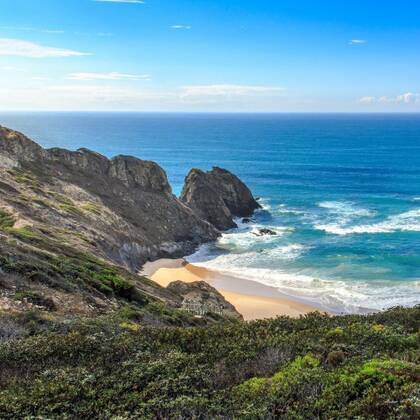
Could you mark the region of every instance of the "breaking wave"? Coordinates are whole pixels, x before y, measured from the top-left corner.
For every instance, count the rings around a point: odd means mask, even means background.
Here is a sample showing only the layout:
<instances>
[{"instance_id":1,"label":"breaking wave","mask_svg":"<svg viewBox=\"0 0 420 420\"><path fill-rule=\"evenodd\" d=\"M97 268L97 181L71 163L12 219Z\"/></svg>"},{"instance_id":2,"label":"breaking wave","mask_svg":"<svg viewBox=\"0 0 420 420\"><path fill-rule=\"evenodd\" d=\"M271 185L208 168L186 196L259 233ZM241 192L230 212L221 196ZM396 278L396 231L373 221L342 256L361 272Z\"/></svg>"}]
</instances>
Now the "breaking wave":
<instances>
[{"instance_id":1,"label":"breaking wave","mask_svg":"<svg viewBox=\"0 0 420 420\"><path fill-rule=\"evenodd\" d=\"M251 267L257 262L261 264L261 260L267 258L258 253L228 254L217 256L206 255L205 247L187 259L192 263L216 271L222 274L257 282L267 286L275 287L279 291L290 297L319 306L326 310L337 313L357 313L375 311L384 309L399 305L412 306L419 303L419 295L412 291L417 289L420 294L420 281L395 283L386 281L378 282L350 282L338 280L328 280L305 274L294 273L266 268ZM271 251L275 253L277 258L287 259L299 257L306 250L302 245L294 244L286 247L277 248Z\"/></svg>"},{"instance_id":2,"label":"breaking wave","mask_svg":"<svg viewBox=\"0 0 420 420\"><path fill-rule=\"evenodd\" d=\"M318 224L314 226L317 230L322 230L328 233L339 235L360 234L391 233L399 231L404 232L410 231L415 232L420 232L420 209L419 209L388 217L385 221L369 224L362 224L351 226L346 226L339 222L327 224Z\"/></svg>"}]
</instances>

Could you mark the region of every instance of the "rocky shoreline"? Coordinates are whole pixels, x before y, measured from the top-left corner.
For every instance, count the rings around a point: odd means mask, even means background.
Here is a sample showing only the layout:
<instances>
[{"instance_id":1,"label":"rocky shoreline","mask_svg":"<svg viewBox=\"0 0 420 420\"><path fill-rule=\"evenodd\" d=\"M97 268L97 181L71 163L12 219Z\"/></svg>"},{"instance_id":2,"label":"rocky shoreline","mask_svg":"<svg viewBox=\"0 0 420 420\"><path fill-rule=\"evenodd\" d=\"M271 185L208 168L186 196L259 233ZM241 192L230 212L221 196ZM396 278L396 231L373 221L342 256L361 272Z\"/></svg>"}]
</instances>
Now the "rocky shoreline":
<instances>
[{"instance_id":1,"label":"rocky shoreline","mask_svg":"<svg viewBox=\"0 0 420 420\"><path fill-rule=\"evenodd\" d=\"M250 217L259 206L248 187L236 175L217 167L207 173L195 168L187 175L184 188L180 198L174 195L164 170L154 162L141 160L130 156L117 156L111 159L86 149L71 151L57 148L45 149L22 134L0 126L0 235L3 239L1 245L0 273L8 274L6 283L13 288L15 281L10 280L10 274L16 273L28 287L54 301L66 299L50 285L58 283L66 292L88 294L79 301L84 301L83 310L89 312L89 307L115 307L115 302L109 303L106 293L121 294L123 298L129 295L119 283L113 276L97 276L96 259L118 267L136 276L144 263L162 258L178 258L190 254L204 243L216 240L222 231L235 226L234 217ZM174 290L161 290L134 277L130 280L138 284L134 289L176 305L184 298ZM72 267L68 273L50 259L67 261L69 255L77 257L77 268ZM95 259L95 269L91 271L89 260ZM74 285L84 278L82 288Z\"/></svg>"},{"instance_id":2,"label":"rocky shoreline","mask_svg":"<svg viewBox=\"0 0 420 420\"><path fill-rule=\"evenodd\" d=\"M67 213L64 221L57 212L33 209L34 215L16 207L12 210L21 213L18 217L27 220L35 217L49 223L62 223L84 232L90 230L96 245L107 258L135 272L147 261L165 257L180 257L190 253L200 244L214 240L220 235L220 231L234 227L233 218L237 216L247 217L260 207L250 191L236 176L225 170L216 168L207 173L194 168L187 177L181 199L174 196L163 169L155 163L128 156L117 156L111 159L86 149L71 151L57 148L46 150L20 133L0 126L0 168L6 180L14 170L20 172L23 180L27 171L37 179L32 182L42 184L76 204L90 206L93 213L98 213L97 218L78 216L76 211ZM35 193L44 197L45 193L39 188ZM10 200L1 205L11 207Z\"/></svg>"}]
</instances>

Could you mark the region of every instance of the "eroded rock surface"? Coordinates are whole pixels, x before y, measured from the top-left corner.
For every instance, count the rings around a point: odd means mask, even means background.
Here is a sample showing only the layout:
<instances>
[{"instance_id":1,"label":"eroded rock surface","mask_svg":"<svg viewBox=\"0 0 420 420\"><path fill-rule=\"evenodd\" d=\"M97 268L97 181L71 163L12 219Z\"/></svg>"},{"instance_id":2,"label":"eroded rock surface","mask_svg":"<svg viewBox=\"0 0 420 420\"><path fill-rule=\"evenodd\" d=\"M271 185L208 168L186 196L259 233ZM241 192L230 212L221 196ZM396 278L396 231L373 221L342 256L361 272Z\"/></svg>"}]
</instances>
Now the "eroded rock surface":
<instances>
[{"instance_id":1,"label":"eroded rock surface","mask_svg":"<svg viewBox=\"0 0 420 420\"><path fill-rule=\"evenodd\" d=\"M118 156L110 160L104 156L86 149L71 151L57 148L46 150L20 133L0 126L0 170L4 194L0 189L0 206L9 208L16 214L16 218L67 228L86 237L85 246L89 241L95 253L133 271L138 270L146 260L162 257L179 257L193 251L199 244L216 239L219 233L212 225L203 220L188 207L173 195L164 170L156 163L127 156Z\"/></svg>"},{"instance_id":2,"label":"eroded rock surface","mask_svg":"<svg viewBox=\"0 0 420 420\"><path fill-rule=\"evenodd\" d=\"M249 217L253 214L255 210L261 207L255 199L249 189L238 177L226 170L215 167L210 172L205 172L198 169L192 169L186 178L183 190L181 196L181 200L195 211L200 217L214 225L218 230L226 230L235 227L234 217Z\"/></svg>"},{"instance_id":3,"label":"eroded rock surface","mask_svg":"<svg viewBox=\"0 0 420 420\"><path fill-rule=\"evenodd\" d=\"M200 307L200 311L214 312L240 319L240 314L214 289L203 282L195 285L173 285L169 288L162 288L147 278L137 275L138 271L146 261L166 257L172 258L181 257L194 251L200 244L217 239L221 230L234 227L233 216L249 216L259 206L248 189L238 178L226 171L216 168L207 173L197 170L191 171L184 189L183 201L174 196L164 170L156 163L127 156L118 156L111 159L84 148L74 151L55 148L46 150L22 134L0 126L0 309L6 309L10 312L24 312L33 308L64 316L79 314L89 315L117 310L129 301L141 308L157 301L163 302L170 307L179 308L188 303Z\"/></svg>"},{"instance_id":4,"label":"eroded rock surface","mask_svg":"<svg viewBox=\"0 0 420 420\"><path fill-rule=\"evenodd\" d=\"M219 315L232 317L241 320L243 319L242 315L238 313L235 307L227 301L225 299L217 290L204 281L199 281L188 283L180 281L175 281L168 285L167 289L175 294L183 297L182 308L190 312L200 315L204 315L209 312L215 313Z\"/></svg>"}]
</instances>

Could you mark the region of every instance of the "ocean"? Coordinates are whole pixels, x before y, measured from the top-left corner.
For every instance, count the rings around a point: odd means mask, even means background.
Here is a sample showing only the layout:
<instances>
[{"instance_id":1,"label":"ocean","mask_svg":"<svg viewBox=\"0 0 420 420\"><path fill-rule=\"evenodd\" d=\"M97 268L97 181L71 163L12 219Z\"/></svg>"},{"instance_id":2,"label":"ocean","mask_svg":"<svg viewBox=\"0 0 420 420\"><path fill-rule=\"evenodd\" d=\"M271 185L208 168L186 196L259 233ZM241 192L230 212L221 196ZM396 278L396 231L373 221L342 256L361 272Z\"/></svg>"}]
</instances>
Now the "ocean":
<instances>
[{"instance_id":1,"label":"ocean","mask_svg":"<svg viewBox=\"0 0 420 420\"><path fill-rule=\"evenodd\" d=\"M215 165L225 168L240 176L261 200L264 208L257 212L252 224L239 223L239 228L225 233L217 243L206 245L188 259L192 262L242 278L247 278L276 288L284 294L335 312L359 312L377 310L399 305L411 306L420 303L420 114L174 114L120 113L1 113L0 124L21 131L45 147L90 148L110 157L120 154L132 155L157 162L166 170L175 194L180 193L185 175L193 167L208 169ZM262 226L271 228L277 232L276 236L255 236L255 231Z\"/></svg>"}]
</instances>

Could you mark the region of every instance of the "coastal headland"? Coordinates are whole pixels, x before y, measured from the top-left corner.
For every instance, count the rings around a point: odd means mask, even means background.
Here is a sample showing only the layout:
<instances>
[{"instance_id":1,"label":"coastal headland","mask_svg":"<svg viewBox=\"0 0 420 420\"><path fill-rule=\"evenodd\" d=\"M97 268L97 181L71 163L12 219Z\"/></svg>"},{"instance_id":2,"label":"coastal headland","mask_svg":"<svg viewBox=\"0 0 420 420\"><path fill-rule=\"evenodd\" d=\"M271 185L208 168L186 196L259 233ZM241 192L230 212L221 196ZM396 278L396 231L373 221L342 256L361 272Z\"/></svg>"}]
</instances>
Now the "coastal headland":
<instances>
[{"instance_id":1,"label":"coastal headland","mask_svg":"<svg viewBox=\"0 0 420 420\"><path fill-rule=\"evenodd\" d=\"M236 217L248 218L261 206L244 183L229 171L215 167L209 173L193 168L188 175L180 198L174 197L165 172L156 163L127 156L118 156L111 159L89 150L44 149L22 134L1 126L0 131L0 169L2 176L0 203L3 223L2 236L6 239L2 243L3 258L2 271L20 277L19 293L35 293L41 296L38 301L46 301L63 313L89 313L114 309L121 305L120 298L134 299L140 293L162 301L174 307L185 309L186 295L169 285L177 281L194 283L195 306L200 314L205 308L236 317L238 312L247 320L266 318L281 315L298 316L318 309L304 303L291 300L273 288L243 279L231 277L186 263L179 259L197 249L201 244L216 240L224 231L236 227ZM72 268L76 272L77 284L50 262L51 257L63 260L63 254L77 261L82 267ZM93 272L98 271L101 264L111 264L113 274L94 274L94 280L85 266L95 261ZM17 310L27 308L27 302L16 304L8 294L0 302L2 306ZM212 296L213 302L206 302L201 299L207 292ZM10 262L13 255L20 258L19 266ZM16 287L8 275L8 285ZM154 281L146 281L138 272ZM126 285L122 277L130 277Z\"/></svg>"},{"instance_id":2,"label":"coastal headland","mask_svg":"<svg viewBox=\"0 0 420 420\"><path fill-rule=\"evenodd\" d=\"M216 418L318 418L419 419L418 390L418 352L419 308L396 308L374 314L328 315L306 304L292 301L273 288L191 264L183 259L204 244L218 240L226 229L234 228L238 217L248 218L259 205L247 187L234 175L220 168L205 172L195 169L191 171L180 199L173 194L165 173L156 163L125 156L110 159L89 150L44 149L23 135L10 129L0 128L0 418L119 418L123 419ZM258 235L272 235L268 229L261 229Z\"/></svg>"}]
</instances>

